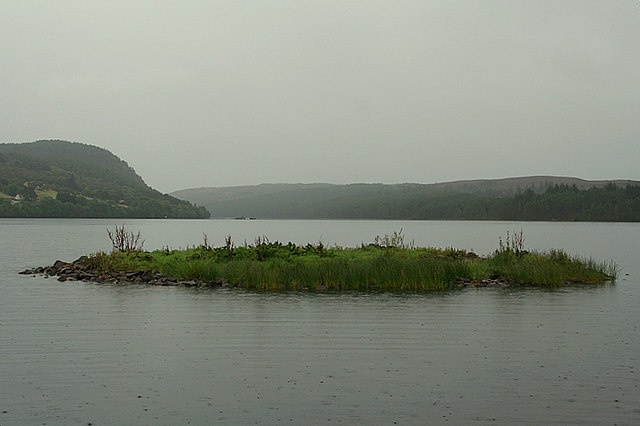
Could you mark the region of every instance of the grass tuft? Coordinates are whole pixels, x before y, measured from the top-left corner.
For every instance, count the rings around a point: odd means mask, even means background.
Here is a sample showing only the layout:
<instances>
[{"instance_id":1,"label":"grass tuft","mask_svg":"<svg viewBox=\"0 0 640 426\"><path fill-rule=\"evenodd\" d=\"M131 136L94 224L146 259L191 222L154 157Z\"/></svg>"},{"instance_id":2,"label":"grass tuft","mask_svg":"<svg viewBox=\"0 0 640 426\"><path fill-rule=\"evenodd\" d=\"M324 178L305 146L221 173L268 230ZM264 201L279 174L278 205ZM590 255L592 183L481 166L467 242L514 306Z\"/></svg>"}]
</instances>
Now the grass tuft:
<instances>
[{"instance_id":1,"label":"grass tuft","mask_svg":"<svg viewBox=\"0 0 640 426\"><path fill-rule=\"evenodd\" d=\"M258 291L321 290L336 291L384 291L415 292L450 288L460 283L485 279L502 280L506 282L545 286L554 286L569 283L600 283L616 279L619 270L615 264L571 256L559 249L543 253L524 250L522 233L507 234L506 242L499 240L499 248L489 257L479 257L475 253L453 248L418 248L413 243L406 245L401 231L390 236L376 237L374 243L354 248L326 247L321 243L302 246L291 243L272 242L264 236L258 237L254 243L236 247L229 235L225 240L225 246L211 247L205 234L203 245L183 250L171 250L167 247L153 252L139 250L123 250L115 244L112 254L101 252L90 255L86 263L88 269L101 273L141 270L153 270L180 280L214 281L224 279L231 284ZM124 235L139 241L139 234L128 233L123 227L119 232Z\"/></svg>"}]
</instances>

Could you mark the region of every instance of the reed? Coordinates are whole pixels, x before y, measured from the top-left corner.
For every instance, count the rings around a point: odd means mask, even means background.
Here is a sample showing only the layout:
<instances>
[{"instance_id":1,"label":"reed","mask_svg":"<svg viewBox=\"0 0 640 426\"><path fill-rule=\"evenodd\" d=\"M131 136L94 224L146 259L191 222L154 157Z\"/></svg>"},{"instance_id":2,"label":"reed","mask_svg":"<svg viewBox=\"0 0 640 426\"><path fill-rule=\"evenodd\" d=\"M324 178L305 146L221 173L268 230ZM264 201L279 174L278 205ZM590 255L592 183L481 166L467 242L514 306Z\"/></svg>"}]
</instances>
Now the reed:
<instances>
[{"instance_id":1,"label":"reed","mask_svg":"<svg viewBox=\"0 0 640 426\"><path fill-rule=\"evenodd\" d=\"M546 253L534 252L529 252L521 256L513 256L508 253L496 253L487 259L492 269L492 273L521 283L552 286L567 283L599 283L617 278L619 268L612 262L603 262L592 259L586 259L574 256L569 256L566 252L559 250L552 250Z\"/></svg>"},{"instance_id":2,"label":"reed","mask_svg":"<svg viewBox=\"0 0 640 426\"><path fill-rule=\"evenodd\" d=\"M301 246L291 243L270 242L266 237L259 237L253 245L235 246L229 236L222 247L212 247L206 239L200 246L183 250L164 249L151 252L114 250L111 254L97 253L89 257L87 264L90 269L102 272L112 271L151 270L182 280L213 281L223 279L234 285L258 291L321 290L336 291L382 291L415 292L444 289L456 286L458 282L490 278L531 285L552 286L567 283L600 283L617 278L618 271L615 264L569 256L564 251L554 250L544 253L524 251L522 233L515 239L509 238L489 257L480 257L471 252L457 249L420 248L405 244L400 232L390 237L375 238L374 243L356 248L328 248L321 244Z\"/></svg>"}]
</instances>

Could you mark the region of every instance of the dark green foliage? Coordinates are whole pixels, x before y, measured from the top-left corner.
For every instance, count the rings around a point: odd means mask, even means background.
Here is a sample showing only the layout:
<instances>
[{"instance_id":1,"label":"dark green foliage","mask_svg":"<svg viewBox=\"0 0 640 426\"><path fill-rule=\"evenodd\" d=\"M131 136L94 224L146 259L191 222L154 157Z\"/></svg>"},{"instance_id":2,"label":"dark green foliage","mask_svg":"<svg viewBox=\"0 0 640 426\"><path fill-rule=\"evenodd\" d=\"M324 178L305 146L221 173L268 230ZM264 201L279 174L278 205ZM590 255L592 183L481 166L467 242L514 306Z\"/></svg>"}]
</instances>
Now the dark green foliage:
<instances>
[{"instance_id":1,"label":"dark green foliage","mask_svg":"<svg viewBox=\"0 0 640 426\"><path fill-rule=\"evenodd\" d=\"M78 200L78 197L77 197L71 193L59 191L56 196L56 200L57 200L64 203L66 202L75 204Z\"/></svg>"},{"instance_id":2,"label":"dark green foliage","mask_svg":"<svg viewBox=\"0 0 640 426\"><path fill-rule=\"evenodd\" d=\"M9 195L13 196L17 195L20 190L20 186L19 185L15 183L8 184L5 192Z\"/></svg>"},{"instance_id":3,"label":"dark green foliage","mask_svg":"<svg viewBox=\"0 0 640 426\"><path fill-rule=\"evenodd\" d=\"M217 217L246 217L308 219L408 219L431 220L492 220L581 221L640 221L640 186L633 184L618 186L612 183L589 188L584 180L581 185L553 184L511 192L492 190L467 190L461 185L451 188L432 185L403 184L399 185L365 184L343 185L271 185L237 189L235 196L232 188L209 189L182 191L176 194L191 201L215 208L214 212Z\"/></svg>"},{"instance_id":4,"label":"dark green foliage","mask_svg":"<svg viewBox=\"0 0 640 426\"><path fill-rule=\"evenodd\" d=\"M111 202L94 199L88 199L81 197L75 197L73 201L64 202L50 198L44 198L40 200L31 202L22 202L13 204L4 199L0 205L0 217L46 218L50 217L69 218L177 218L199 219L208 217L208 213L204 208L186 205L173 205L157 200L148 200L144 205L130 208L117 205Z\"/></svg>"},{"instance_id":5,"label":"dark green foliage","mask_svg":"<svg viewBox=\"0 0 640 426\"><path fill-rule=\"evenodd\" d=\"M619 187L613 184L608 184L601 188L593 188L586 190L578 190L574 187L559 185L549 188L546 192L539 194L521 193L509 200L502 200L499 212L499 219L512 220L551 220L574 221L640 221L640 185L629 185L625 187Z\"/></svg>"},{"instance_id":6,"label":"dark green foliage","mask_svg":"<svg viewBox=\"0 0 640 426\"><path fill-rule=\"evenodd\" d=\"M62 141L39 141L25 144L0 144L0 154L4 160L0 170L0 182L6 182L0 187L0 191L12 196L19 193L25 201L0 205L0 217L54 217L119 218L209 218L209 213L206 209L161 193L146 185L129 165L108 151L94 146ZM57 192L56 200L49 197L37 198L37 190L47 190Z\"/></svg>"}]
</instances>

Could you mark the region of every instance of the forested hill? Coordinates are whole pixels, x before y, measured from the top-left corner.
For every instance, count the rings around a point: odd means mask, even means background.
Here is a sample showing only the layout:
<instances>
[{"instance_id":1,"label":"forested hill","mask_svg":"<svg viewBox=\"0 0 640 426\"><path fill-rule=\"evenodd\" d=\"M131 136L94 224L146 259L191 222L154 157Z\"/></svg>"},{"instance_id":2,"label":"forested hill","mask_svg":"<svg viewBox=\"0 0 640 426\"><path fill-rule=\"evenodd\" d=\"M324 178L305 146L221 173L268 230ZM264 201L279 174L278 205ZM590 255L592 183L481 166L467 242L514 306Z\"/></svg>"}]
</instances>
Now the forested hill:
<instances>
[{"instance_id":1,"label":"forested hill","mask_svg":"<svg viewBox=\"0 0 640 426\"><path fill-rule=\"evenodd\" d=\"M204 208L159 192L148 186L138 174L125 162L107 150L92 145L56 140L48 140L21 144L6 143L0 144L0 217L57 217L174 218L209 218L209 212Z\"/></svg>"},{"instance_id":2,"label":"forested hill","mask_svg":"<svg viewBox=\"0 0 640 426\"><path fill-rule=\"evenodd\" d=\"M177 197L203 205L212 211L215 217L247 217L309 219L313 218L336 219L412 219L435 220L548 220L571 221L640 221L640 182L624 180L610 181L591 181L566 177L539 176L532 177L450 182L435 184L401 184L395 185L373 184L332 185L328 184L265 184L256 186L188 189L171 193Z\"/></svg>"}]
</instances>

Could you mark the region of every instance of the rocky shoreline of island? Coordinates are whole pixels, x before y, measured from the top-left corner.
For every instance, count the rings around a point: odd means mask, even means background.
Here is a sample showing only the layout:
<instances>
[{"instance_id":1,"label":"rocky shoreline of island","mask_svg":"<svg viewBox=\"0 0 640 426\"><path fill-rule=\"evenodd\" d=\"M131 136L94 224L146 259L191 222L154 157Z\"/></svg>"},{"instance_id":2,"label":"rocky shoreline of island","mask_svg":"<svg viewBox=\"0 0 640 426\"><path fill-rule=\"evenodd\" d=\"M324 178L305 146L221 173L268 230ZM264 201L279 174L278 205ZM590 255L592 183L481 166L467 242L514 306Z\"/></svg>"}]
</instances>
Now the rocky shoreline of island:
<instances>
[{"instance_id":1,"label":"rocky shoreline of island","mask_svg":"<svg viewBox=\"0 0 640 426\"><path fill-rule=\"evenodd\" d=\"M20 272L21 275L30 275L34 277L40 276L44 278L54 277L58 282L71 282L75 281L117 284L134 284L156 286L206 287L213 288L241 288L246 287L241 283L233 284L223 278L210 281L195 279L186 280L168 276L153 269L143 269L127 271L112 271L99 273L89 270L86 266L87 256L83 256L71 262L56 260L53 265L28 268ZM526 287L534 286L534 284L521 282L502 278L496 275L492 275L484 278L470 277L459 277L454 281L450 281L446 286L451 289L460 288L493 288ZM315 291L328 291L329 287L322 285L317 285L311 289ZM564 284L583 284L582 280L566 281ZM300 290L310 290L308 287L304 287ZM375 286L369 290L376 290Z\"/></svg>"},{"instance_id":2,"label":"rocky shoreline of island","mask_svg":"<svg viewBox=\"0 0 640 426\"><path fill-rule=\"evenodd\" d=\"M214 281L192 280L180 280L176 278L167 276L153 269L145 270L145 269L130 271L110 271L101 273L97 273L86 268L86 264L87 256L83 256L71 262L67 262L59 260L55 261L53 265L22 270L19 274L23 275L40 276L44 278L57 277L58 282L74 281L112 283L115 284L142 284L164 286L207 287L235 287L227 281L223 279L218 279Z\"/></svg>"}]
</instances>

